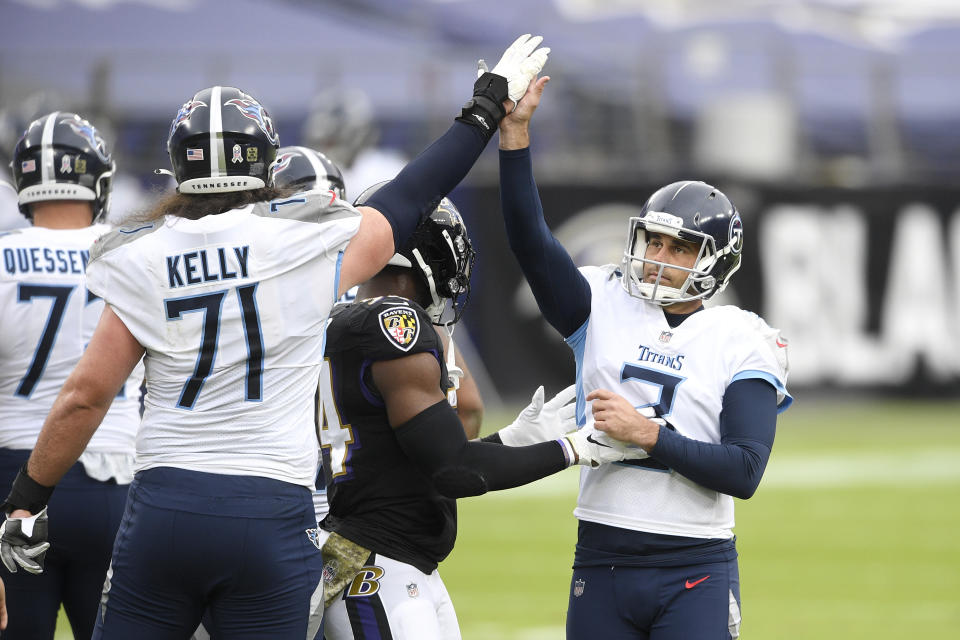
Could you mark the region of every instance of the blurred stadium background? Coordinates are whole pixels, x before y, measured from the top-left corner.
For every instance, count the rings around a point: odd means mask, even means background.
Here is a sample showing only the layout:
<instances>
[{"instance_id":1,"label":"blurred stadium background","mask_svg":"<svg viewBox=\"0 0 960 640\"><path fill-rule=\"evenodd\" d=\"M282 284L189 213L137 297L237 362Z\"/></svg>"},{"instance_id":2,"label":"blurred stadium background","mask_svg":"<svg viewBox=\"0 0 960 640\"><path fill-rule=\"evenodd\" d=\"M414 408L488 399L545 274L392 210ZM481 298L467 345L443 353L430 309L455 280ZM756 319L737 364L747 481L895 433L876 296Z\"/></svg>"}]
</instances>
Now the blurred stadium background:
<instances>
[{"instance_id":1,"label":"blurred stadium background","mask_svg":"<svg viewBox=\"0 0 960 640\"><path fill-rule=\"evenodd\" d=\"M534 122L534 160L549 223L580 263L593 264L619 260L628 216L661 184L686 177L708 180L730 194L746 219L746 263L723 299L760 313L791 339L791 387L798 402L782 419L769 471L755 499L738 505L746 639L954 637L960 627L960 554L954 533L960 521L960 104L960 6L952 0L526 0L484 2L436 0L0 0L0 179L22 128L37 114L59 108L80 111L104 131L118 162L115 221L145 206L169 184L151 171L168 165L164 143L172 114L198 89L214 84L235 85L259 98L271 110L283 144L313 144L344 164L350 194L389 174L447 127L469 92L478 56L494 63L505 45L524 30L542 34L553 50L546 70L553 79ZM573 541L576 480L570 472L517 492L462 501L461 544L442 568L463 622L464 638L561 638ZM489 410L486 431L503 424L541 382L554 392L573 379L572 357L539 315L504 242L498 209L496 152L490 148L454 195L479 250L472 302L457 336L482 384ZM0 187L0 224L18 224L8 190Z\"/></svg>"}]
</instances>

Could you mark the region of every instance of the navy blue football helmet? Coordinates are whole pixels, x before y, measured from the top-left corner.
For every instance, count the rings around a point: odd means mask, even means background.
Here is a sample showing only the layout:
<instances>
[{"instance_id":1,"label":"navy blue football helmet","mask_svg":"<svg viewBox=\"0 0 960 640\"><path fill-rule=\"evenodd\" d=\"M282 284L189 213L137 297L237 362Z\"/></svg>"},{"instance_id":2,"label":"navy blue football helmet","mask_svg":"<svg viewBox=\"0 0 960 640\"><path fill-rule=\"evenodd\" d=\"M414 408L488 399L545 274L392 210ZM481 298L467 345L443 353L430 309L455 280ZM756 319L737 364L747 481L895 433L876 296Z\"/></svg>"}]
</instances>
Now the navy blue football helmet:
<instances>
[{"instance_id":1,"label":"navy blue football helmet","mask_svg":"<svg viewBox=\"0 0 960 640\"><path fill-rule=\"evenodd\" d=\"M54 200L75 200L90 201L93 211L93 223L105 218L109 208L112 178L115 168L111 155L97 129L85 119L74 113L56 111L32 121L15 147L11 164L21 213L32 220L31 203Z\"/></svg>"},{"instance_id":2,"label":"navy blue football helmet","mask_svg":"<svg viewBox=\"0 0 960 640\"><path fill-rule=\"evenodd\" d=\"M275 158L280 140L268 111L256 99L236 88L216 85L197 93L181 107L171 123L167 145L174 175L181 193L193 194L233 192L262 188L269 183L269 168Z\"/></svg>"},{"instance_id":3,"label":"navy blue football helmet","mask_svg":"<svg viewBox=\"0 0 960 640\"><path fill-rule=\"evenodd\" d=\"M683 181L670 184L656 191L644 204L639 216L630 218L628 239L622 262L623 286L632 295L663 306L679 302L710 298L724 289L740 266L743 246L743 226L739 213L727 196L713 186L697 181ZM645 257L650 233L662 234L693 243L698 251L693 267L685 268ZM662 285L661 280L664 270L669 268L688 272L687 278L679 288ZM655 282L643 282L643 265L654 265L657 269Z\"/></svg>"},{"instance_id":4,"label":"navy blue football helmet","mask_svg":"<svg viewBox=\"0 0 960 640\"><path fill-rule=\"evenodd\" d=\"M389 261L389 265L412 269L425 286L431 298L431 302L425 309L435 325L453 325L459 320L469 299L471 273L476 254L472 247L463 218L454 204L446 196L429 215L422 220L408 241ZM354 202L354 206L363 206L375 192L389 181L385 181L367 188ZM444 313L449 306L450 312Z\"/></svg>"},{"instance_id":5,"label":"navy blue football helmet","mask_svg":"<svg viewBox=\"0 0 960 640\"><path fill-rule=\"evenodd\" d=\"M297 146L279 148L276 159L270 168L270 178L276 187L294 187L301 191L316 189L333 191L341 199L345 199L345 184L340 169L324 154L309 148Z\"/></svg>"}]
</instances>

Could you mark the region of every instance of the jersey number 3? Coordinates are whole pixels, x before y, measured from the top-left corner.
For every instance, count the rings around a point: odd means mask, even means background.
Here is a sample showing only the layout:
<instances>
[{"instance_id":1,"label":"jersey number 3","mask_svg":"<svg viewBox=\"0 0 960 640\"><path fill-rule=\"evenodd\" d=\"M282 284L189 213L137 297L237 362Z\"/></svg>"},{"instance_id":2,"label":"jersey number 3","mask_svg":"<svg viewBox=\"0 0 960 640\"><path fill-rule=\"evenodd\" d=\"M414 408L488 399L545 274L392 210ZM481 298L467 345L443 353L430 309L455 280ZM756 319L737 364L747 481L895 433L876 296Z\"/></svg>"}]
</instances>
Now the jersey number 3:
<instances>
[{"instance_id":1,"label":"jersey number 3","mask_svg":"<svg viewBox=\"0 0 960 640\"><path fill-rule=\"evenodd\" d=\"M662 418L671 414L673 409L678 387L685 379L659 370L651 369L631 363L625 363L622 368L620 377L622 382L633 380L659 389L659 396L656 402L646 405L652 407L656 415ZM662 471L670 470L667 466L650 458L639 460L628 460L618 463L649 470Z\"/></svg>"}]
</instances>

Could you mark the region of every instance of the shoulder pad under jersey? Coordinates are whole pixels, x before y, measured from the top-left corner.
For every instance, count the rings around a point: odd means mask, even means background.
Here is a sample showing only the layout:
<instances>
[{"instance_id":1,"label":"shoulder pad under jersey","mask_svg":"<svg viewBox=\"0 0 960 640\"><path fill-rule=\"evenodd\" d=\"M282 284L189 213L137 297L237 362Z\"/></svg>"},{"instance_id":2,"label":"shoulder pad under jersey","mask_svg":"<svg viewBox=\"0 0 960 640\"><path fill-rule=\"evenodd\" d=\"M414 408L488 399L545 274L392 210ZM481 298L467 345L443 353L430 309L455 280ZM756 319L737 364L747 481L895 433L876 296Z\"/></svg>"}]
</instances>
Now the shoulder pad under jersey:
<instances>
[{"instance_id":1,"label":"shoulder pad under jersey","mask_svg":"<svg viewBox=\"0 0 960 640\"><path fill-rule=\"evenodd\" d=\"M152 222L134 223L127 225L123 225L105 233L95 240L90 251L90 258L91 262L108 252L157 230L163 225L162 220Z\"/></svg>"},{"instance_id":2,"label":"shoulder pad under jersey","mask_svg":"<svg viewBox=\"0 0 960 640\"><path fill-rule=\"evenodd\" d=\"M336 197L333 192L324 190L312 190L294 194L285 198L257 203L253 207L252 213L263 217L291 219L306 222L324 223L349 217L360 216L360 212L349 203Z\"/></svg>"}]
</instances>

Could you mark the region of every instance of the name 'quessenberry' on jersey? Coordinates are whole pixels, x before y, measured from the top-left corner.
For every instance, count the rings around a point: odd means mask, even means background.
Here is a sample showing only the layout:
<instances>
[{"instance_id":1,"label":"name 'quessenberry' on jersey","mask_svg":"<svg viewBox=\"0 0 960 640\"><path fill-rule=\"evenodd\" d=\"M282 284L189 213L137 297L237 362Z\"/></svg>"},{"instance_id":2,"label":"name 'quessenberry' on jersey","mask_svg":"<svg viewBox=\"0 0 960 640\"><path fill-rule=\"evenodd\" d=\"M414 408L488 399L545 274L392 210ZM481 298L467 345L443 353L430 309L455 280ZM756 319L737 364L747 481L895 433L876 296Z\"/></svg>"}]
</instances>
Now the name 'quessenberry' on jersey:
<instances>
[{"instance_id":1,"label":"name 'quessenberry' on jersey","mask_svg":"<svg viewBox=\"0 0 960 640\"><path fill-rule=\"evenodd\" d=\"M0 448L32 450L45 419L62 387L90 340L104 307L103 299L88 289L85 282L91 243L110 229L105 224L66 230L31 227L0 235L0 343L0 414ZM86 448L92 452L132 453L139 417L139 388L143 375L143 365L137 365Z\"/></svg>"}]
</instances>

